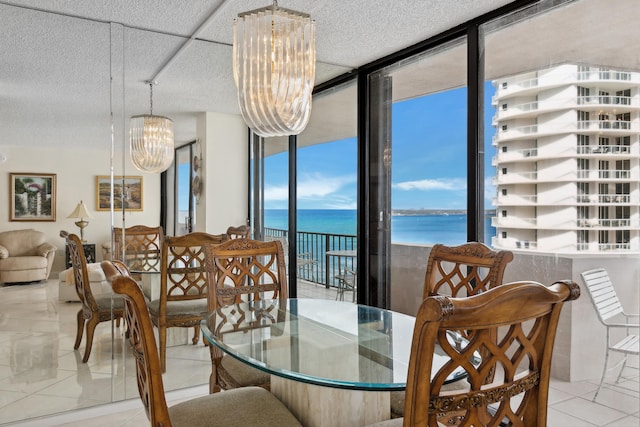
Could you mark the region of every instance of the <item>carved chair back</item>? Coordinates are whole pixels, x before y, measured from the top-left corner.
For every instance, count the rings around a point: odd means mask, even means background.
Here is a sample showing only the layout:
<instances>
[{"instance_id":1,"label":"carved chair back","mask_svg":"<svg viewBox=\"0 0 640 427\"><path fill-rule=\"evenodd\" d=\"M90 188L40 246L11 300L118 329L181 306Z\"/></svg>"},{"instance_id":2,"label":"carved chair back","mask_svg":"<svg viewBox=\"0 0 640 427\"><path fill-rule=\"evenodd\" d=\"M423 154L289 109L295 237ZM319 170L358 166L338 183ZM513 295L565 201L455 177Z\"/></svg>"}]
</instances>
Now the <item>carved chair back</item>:
<instances>
[{"instance_id":1,"label":"carved chair back","mask_svg":"<svg viewBox=\"0 0 640 427\"><path fill-rule=\"evenodd\" d=\"M206 245L205 250L209 275L209 311L214 311L219 306L224 306L240 302L251 296L252 300L259 300L264 298L286 300L288 295L283 247L279 241L265 242L242 238L233 239L216 246Z\"/></svg>"},{"instance_id":2,"label":"carved chair back","mask_svg":"<svg viewBox=\"0 0 640 427\"><path fill-rule=\"evenodd\" d=\"M161 252L164 235L162 226L154 227L150 227L142 225L136 225L125 229L114 227L113 231L114 243L114 259L124 261L130 271L160 271L161 257Z\"/></svg>"},{"instance_id":3,"label":"carved chair back","mask_svg":"<svg viewBox=\"0 0 640 427\"><path fill-rule=\"evenodd\" d=\"M247 225L242 225L238 226L231 226L227 228L226 234L228 239L245 238L250 238L251 231L251 227Z\"/></svg>"},{"instance_id":4,"label":"carved chair back","mask_svg":"<svg viewBox=\"0 0 640 427\"><path fill-rule=\"evenodd\" d=\"M423 298L432 295L447 295L455 297L470 296L485 291L502 283L504 271L508 263L513 260L513 254L509 251L493 251L484 244L476 242L470 242L457 246L448 246L440 244L434 245L429 255L424 283Z\"/></svg>"},{"instance_id":5,"label":"carved chair back","mask_svg":"<svg viewBox=\"0 0 640 427\"><path fill-rule=\"evenodd\" d=\"M112 285L114 291L123 296L125 307L125 317L130 331L129 338L135 357L139 393L147 414L152 426L161 426L170 427L171 423L165 398L160 361L157 350L153 329L144 295L138 285L131 277L123 276L117 276L113 278Z\"/></svg>"},{"instance_id":6,"label":"carved chair back","mask_svg":"<svg viewBox=\"0 0 640 427\"><path fill-rule=\"evenodd\" d=\"M68 247L70 256L70 260L73 271L76 291L79 298L85 311L92 312L98 311L98 305L91 290L85 254L81 239L76 234L70 234L65 231L61 231L60 236L66 239L66 243Z\"/></svg>"},{"instance_id":7,"label":"carved chair back","mask_svg":"<svg viewBox=\"0 0 640 427\"><path fill-rule=\"evenodd\" d=\"M445 296L432 296L424 299L417 316L413 337L407 383L403 426L473 425L492 426L506 425L523 426L543 425L547 415L547 403L552 351L559 317L563 302L577 299L580 293L578 285L571 281L561 281L548 287L535 282L525 282L505 284L478 295L466 298L452 298ZM445 380L451 373L461 369L466 373L465 389L445 391ZM451 359L433 373L432 364L436 343ZM473 330L467 341L452 338L457 330ZM492 384L487 385L485 380L489 370L498 367ZM481 349L486 349L478 366L469 362L480 355ZM499 340L495 340L493 332L499 330Z\"/></svg>"}]
</instances>

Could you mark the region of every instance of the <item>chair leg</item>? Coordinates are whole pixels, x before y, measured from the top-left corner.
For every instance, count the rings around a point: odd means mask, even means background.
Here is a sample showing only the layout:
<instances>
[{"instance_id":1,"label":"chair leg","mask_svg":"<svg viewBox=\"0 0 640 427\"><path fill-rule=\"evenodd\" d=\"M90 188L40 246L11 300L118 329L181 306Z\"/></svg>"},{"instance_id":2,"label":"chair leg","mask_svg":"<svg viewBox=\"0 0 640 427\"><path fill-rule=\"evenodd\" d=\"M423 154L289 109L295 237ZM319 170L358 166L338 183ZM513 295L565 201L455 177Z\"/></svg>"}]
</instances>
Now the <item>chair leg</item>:
<instances>
[{"instance_id":1,"label":"chair leg","mask_svg":"<svg viewBox=\"0 0 640 427\"><path fill-rule=\"evenodd\" d=\"M159 352L161 368L161 372L164 373L166 370L166 326L158 326L159 342Z\"/></svg>"},{"instance_id":2,"label":"chair leg","mask_svg":"<svg viewBox=\"0 0 640 427\"><path fill-rule=\"evenodd\" d=\"M98 316L94 316L87 322L86 326L87 332L85 344L85 351L83 359L83 363L86 363L88 361L92 347L92 343L95 329L99 322Z\"/></svg>"},{"instance_id":3,"label":"chair leg","mask_svg":"<svg viewBox=\"0 0 640 427\"><path fill-rule=\"evenodd\" d=\"M217 368L219 361L219 357L217 351L214 347L210 345L210 351L212 370L210 375L209 384L209 390L210 394L216 393L221 391L221 388L218 382L217 375Z\"/></svg>"},{"instance_id":4,"label":"chair leg","mask_svg":"<svg viewBox=\"0 0 640 427\"><path fill-rule=\"evenodd\" d=\"M609 349L607 349L605 357L605 360L602 374L600 383L592 400L594 403L601 389L604 382L607 370L609 354Z\"/></svg>"},{"instance_id":5,"label":"chair leg","mask_svg":"<svg viewBox=\"0 0 640 427\"><path fill-rule=\"evenodd\" d=\"M200 332L200 326L198 325L194 327L194 335L192 339L193 346L194 345L195 345L199 342Z\"/></svg>"},{"instance_id":6,"label":"chair leg","mask_svg":"<svg viewBox=\"0 0 640 427\"><path fill-rule=\"evenodd\" d=\"M627 355L625 352L621 369L616 380L616 383L619 383L622 377L622 375L627 363Z\"/></svg>"},{"instance_id":7,"label":"chair leg","mask_svg":"<svg viewBox=\"0 0 640 427\"><path fill-rule=\"evenodd\" d=\"M74 349L78 349L80 345L82 339L84 328L84 324L85 320L84 319L83 311L84 310L80 309L77 314L77 330L76 339L74 345Z\"/></svg>"}]
</instances>

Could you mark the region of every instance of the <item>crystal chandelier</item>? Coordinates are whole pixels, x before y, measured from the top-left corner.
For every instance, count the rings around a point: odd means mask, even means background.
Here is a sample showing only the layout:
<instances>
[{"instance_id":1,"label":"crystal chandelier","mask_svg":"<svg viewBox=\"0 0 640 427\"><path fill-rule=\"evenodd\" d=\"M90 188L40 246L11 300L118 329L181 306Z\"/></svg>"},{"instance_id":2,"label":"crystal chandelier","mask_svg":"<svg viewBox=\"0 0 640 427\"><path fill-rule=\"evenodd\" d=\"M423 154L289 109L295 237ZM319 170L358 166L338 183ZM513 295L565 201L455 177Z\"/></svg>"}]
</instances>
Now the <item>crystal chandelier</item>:
<instances>
[{"instance_id":1,"label":"crystal chandelier","mask_svg":"<svg viewBox=\"0 0 640 427\"><path fill-rule=\"evenodd\" d=\"M310 117L312 93L315 75L315 23L308 14L278 7L277 0L274 1L273 5L240 14L234 21L233 50L233 67L235 84L238 90L238 98L242 116L249 127L258 135L265 137L296 135L304 130Z\"/></svg>"},{"instance_id":2,"label":"crystal chandelier","mask_svg":"<svg viewBox=\"0 0 640 427\"><path fill-rule=\"evenodd\" d=\"M130 154L132 162L137 169L143 172L156 173L164 171L172 164L174 157L174 147L173 122L167 117L153 115L153 85L155 82L149 81L144 82L150 86L150 114L146 115L138 115L130 117Z\"/></svg>"}]
</instances>

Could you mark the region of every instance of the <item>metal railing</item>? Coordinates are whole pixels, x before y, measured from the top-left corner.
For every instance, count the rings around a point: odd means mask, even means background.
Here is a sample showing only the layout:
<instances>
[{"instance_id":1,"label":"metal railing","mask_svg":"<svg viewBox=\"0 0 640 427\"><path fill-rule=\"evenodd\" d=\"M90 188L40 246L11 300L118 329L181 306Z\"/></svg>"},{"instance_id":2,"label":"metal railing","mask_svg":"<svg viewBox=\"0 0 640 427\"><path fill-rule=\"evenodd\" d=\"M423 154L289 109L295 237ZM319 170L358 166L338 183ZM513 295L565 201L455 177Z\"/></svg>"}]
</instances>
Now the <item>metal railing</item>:
<instances>
[{"instance_id":1,"label":"metal railing","mask_svg":"<svg viewBox=\"0 0 640 427\"><path fill-rule=\"evenodd\" d=\"M326 256L327 251L336 251L340 250L353 251L357 250L357 235L334 234L317 232L298 231L296 236L297 254L308 254L310 259L314 261L298 271L298 279L300 279L324 285L327 287L331 286L336 287L338 283L335 276L343 273L345 267L355 271L357 262L356 257L348 257ZM288 237L287 230L271 228L265 227L264 231L265 239L277 237Z\"/></svg>"}]
</instances>

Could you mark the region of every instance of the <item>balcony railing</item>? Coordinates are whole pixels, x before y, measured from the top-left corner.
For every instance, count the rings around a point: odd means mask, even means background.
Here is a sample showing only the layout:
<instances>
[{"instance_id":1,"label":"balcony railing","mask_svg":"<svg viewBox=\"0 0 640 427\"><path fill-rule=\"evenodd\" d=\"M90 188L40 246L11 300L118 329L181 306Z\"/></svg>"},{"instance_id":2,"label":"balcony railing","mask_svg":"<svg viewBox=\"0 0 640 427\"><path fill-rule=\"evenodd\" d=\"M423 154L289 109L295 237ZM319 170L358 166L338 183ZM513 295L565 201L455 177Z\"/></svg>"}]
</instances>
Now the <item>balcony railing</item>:
<instances>
[{"instance_id":1,"label":"balcony railing","mask_svg":"<svg viewBox=\"0 0 640 427\"><path fill-rule=\"evenodd\" d=\"M577 98L578 105L596 105L603 104L626 105L631 105L631 97L619 96L614 96L598 95L596 96L581 96Z\"/></svg>"},{"instance_id":2,"label":"balcony railing","mask_svg":"<svg viewBox=\"0 0 640 427\"><path fill-rule=\"evenodd\" d=\"M537 203L537 195L500 195L497 197L493 198L493 204L497 206L502 205L529 205Z\"/></svg>"},{"instance_id":3,"label":"balcony railing","mask_svg":"<svg viewBox=\"0 0 640 427\"><path fill-rule=\"evenodd\" d=\"M598 171L590 170L578 170L576 175L578 179L630 179L631 175L631 171L627 170L596 170Z\"/></svg>"},{"instance_id":4,"label":"balcony railing","mask_svg":"<svg viewBox=\"0 0 640 427\"><path fill-rule=\"evenodd\" d=\"M577 219L577 226L581 228L598 227L630 228L632 224L631 219L623 219L625 218L617 219L602 219L591 218L587 219Z\"/></svg>"},{"instance_id":5,"label":"balcony railing","mask_svg":"<svg viewBox=\"0 0 640 427\"><path fill-rule=\"evenodd\" d=\"M632 249L630 243L599 243L598 246L598 250L603 251L612 251L628 250Z\"/></svg>"},{"instance_id":6,"label":"balcony railing","mask_svg":"<svg viewBox=\"0 0 640 427\"><path fill-rule=\"evenodd\" d=\"M588 71L577 72L577 80L592 80L596 79L601 80L610 80L627 81L631 81L633 76L632 73L610 70L592 70Z\"/></svg>"},{"instance_id":7,"label":"balcony railing","mask_svg":"<svg viewBox=\"0 0 640 427\"><path fill-rule=\"evenodd\" d=\"M626 204L630 203L631 199L630 195L626 194L599 194L601 195L593 194L591 195L587 194L577 195L576 200L578 204Z\"/></svg>"},{"instance_id":8,"label":"balcony railing","mask_svg":"<svg viewBox=\"0 0 640 427\"><path fill-rule=\"evenodd\" d=\"M535 227L537 224L537 218L532 218L510 217L492 217L492 226L497 227Z\"/></svg>"},{"instance_id":9,"label":"balcony railing","mask_svg":"<svg viewBox=\"0 0 640 427\"><path fill-rule=\"evenodd\" d=\"M577 154L630 154L631 147L627 145L591 145L589 146L578 146L576 150Z\"/></svg>"},{"instance_id":10,"label":"balcony railing","mask_svg":"<svg viewBox=\"0 0 640 427\"><path fill-rule=\"evenodd\" d=\"M538 155L538 148L528 148L530 149L515 150L511 150L507 152L500 152L492 158L493 163L495 164L500 161L510 161L535 157Z\"/></svg>"},{"instance_id":11,"label":"balcony railing","mask_svg":"<svg viewBox=\"0 0 640 427\"><path fill-rule=\"evenodd\" d=\"M631 130L631 121L613 120L585 120L583 121L577 121L577 129L582 130L603 130L607 129L618 130Z\"/></svg>"},{"instance_id":12,"label":"balcony railing","mask_svg":"<svg viewBox=\"0 0 640 427\"><path fill-rule=\"evenodd\" d=\"M296 236L297 254L310 254L310 258L315 262L306 266L302 269L298 269L298 278L327 286L337 286L337 280L335 276L343 273L345 266L355 271L356 263L356 258L352 257L329 257L329 264L327 265L326 252L338 250L357 250L357 237L354 235L334 234L314 232L298 231ZM265 238L276 237L282 237L287 238L288 234L286 230L271 228L265 228Z\"/></svg>"}]
</instances>

